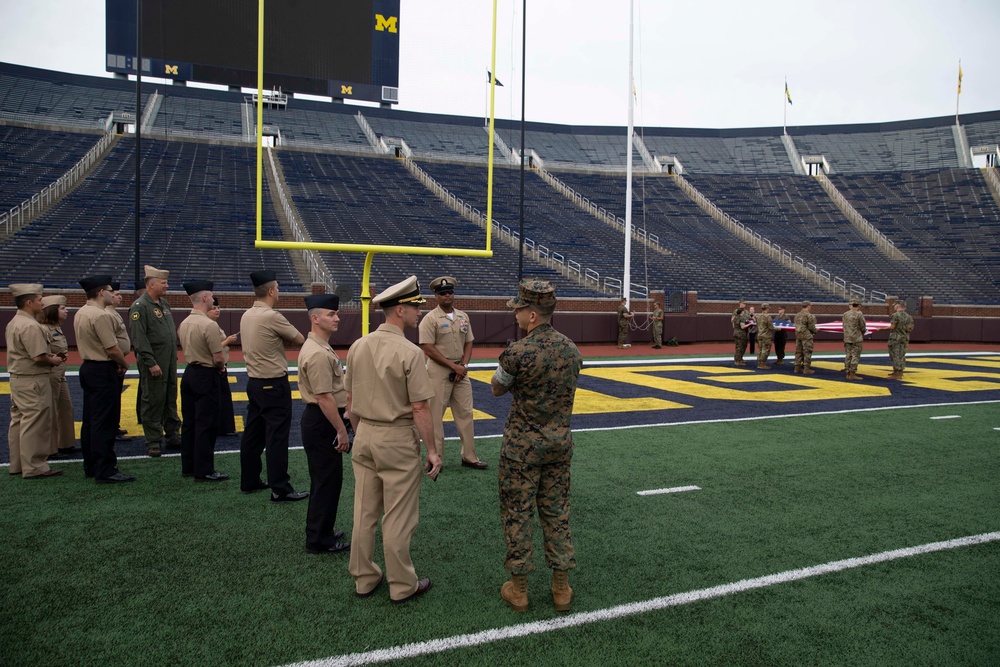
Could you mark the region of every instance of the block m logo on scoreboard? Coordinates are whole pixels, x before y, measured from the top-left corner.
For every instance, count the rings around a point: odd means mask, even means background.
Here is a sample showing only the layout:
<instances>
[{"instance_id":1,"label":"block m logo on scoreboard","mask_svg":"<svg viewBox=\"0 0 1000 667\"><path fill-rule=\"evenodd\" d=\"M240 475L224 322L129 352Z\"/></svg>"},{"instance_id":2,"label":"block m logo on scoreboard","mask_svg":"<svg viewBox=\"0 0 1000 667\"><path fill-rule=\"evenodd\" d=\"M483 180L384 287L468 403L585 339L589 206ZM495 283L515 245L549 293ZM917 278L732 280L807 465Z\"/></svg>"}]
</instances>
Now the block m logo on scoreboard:
<instances>
[{"instance_id":1,"label":"block m logo on scoreboard","mask_svg":"<svg viewBox=\"0 0 1000 667\"><path fill-rule=\"evenodd\" d=\"M381 14L375 13L375 24L374 29L377 31L387 31L391 33L397 33L398 31L397 25L398 21L398 16L393 16L385 17Z\"/></svg>"}]
</instances>

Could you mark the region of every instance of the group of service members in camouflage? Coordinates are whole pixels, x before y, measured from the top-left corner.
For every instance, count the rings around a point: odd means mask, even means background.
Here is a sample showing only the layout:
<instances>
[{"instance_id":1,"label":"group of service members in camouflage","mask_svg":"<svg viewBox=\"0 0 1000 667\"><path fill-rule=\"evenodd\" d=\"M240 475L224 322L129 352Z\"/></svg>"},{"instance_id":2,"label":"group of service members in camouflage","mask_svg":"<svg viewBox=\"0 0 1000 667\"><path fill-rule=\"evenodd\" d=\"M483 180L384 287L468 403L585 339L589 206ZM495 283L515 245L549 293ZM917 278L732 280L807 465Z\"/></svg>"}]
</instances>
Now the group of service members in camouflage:
<instances>
[{"instance_id":1,"label":"group of service members in camouflage","mask_svg":"<svg viewBox=\"0 0 1000 667\"><path fill-rule=\"evenodd\" d=\"M430 578L418 578L408 552L419 516L419 490L423 471L436 482L444 463L443 411L450 404L460 432L462 465L480 471L489 467L475 454L468 366L474 337L468 315L452 306L456 279L444 275L430 283L439 303L420 327L420 348L404 338L403 330L417 327L423 298L414 275L372 298L387 319L376 331L355 341L348 352L349 374L328 342L339 325L339 298L331 294L305 297L311 329L306 339L276 309L280 290L273 271L251 273L256 301L242 317L243 350L248 374L248 412L240 449L242 493L270 489L272 503L307 499L306 550L311 553L351 552L349 569L359 597L368 598L388 579L391 602L405 602L431 589ZM88 299L74 319L84 400L81 438L84 474L103 484L135 481L118 469L114 445L120 434L120 400L129 352L134 351L140 376L138 407L149 456L160 457L166 448L181 448L181 475L205 482L224 482L229 476L214 469L215 442L220 429L220 407L226 403L228 346L237 340L218 327L218 303L210 280L192 280L182 284L193 306L176 330L166 295L169 272L146 265L143 291L130 308L131 340L114 306L121 303L119 288L106 274L80 280ZM572 595L567 572L576 565L569 520L570 464L573 448L570 419L582 358L573 342L550 325L556 303L555 288L545 281L524 279L508 304L525 336L504 349L491 382L493 395L512 394L500 455L499 496L507 551L504 566L511 576L500 596L518 613L528 609L527 575L533 568L531 522L538 509L548 566L553 570L551 592L556 610L569 611ZM18 312L7 328L8 363L11 374L11 473L30 479L61 475L45 459L74 448L72 412L64 373L68 347L59 325L67 316L65 296L42 297L43 285L11 285ZM303 346L299 356L299 389L305 406L300 427L311 479L310 494L293 490L288 473L288 436L292 410L284 343ZM342 453L351 452L355 481L353 541L334 529L342 483ZM182 420L176 409L178 340L187 363L181 380ZM385 572L374 561L375 534L381 519ZM426 465L420 461L420 440L426 449ZM260 480L266 450L267 482Z\"/></svg>"},{"instance_id":2,"label":"group of service members in camouflage","mask_svg":"<svg viewBox=\"0 0 1000 667\"><path fill-rule=\"evenodd\" d=\"M740 300L731 317L735 347L734 366L745 366L744 356L749 342L748 330L752 327L757 327L757 342L759 346L757 356L757 369L771 370L768 360L773 342L776 356L775 365L783 364L786 339L786 329L794 325L795 341L794 373L809 375L816 373L811 367L814 347L814 338L818 331L816 318L813 314L811 301L803 301L801 308L790 324L786 318L785 309L780 306L775 319L770 315L770 304L762 302L760 314L754 314L752 307L748 309L744 300ZM851 299L848 304L849 310L842 315L843 337L845 352L844 372L847 380L859 381L864 379L857 372L863 345L864 336L868 331L859 299ZM890 319L889 334L889 350L894 372L888 375L887 379L902 379L909 336L913 328L913 320L906 312L906 303L898 300L894 305L894 313Z\"/></svg>"}]
</instances>

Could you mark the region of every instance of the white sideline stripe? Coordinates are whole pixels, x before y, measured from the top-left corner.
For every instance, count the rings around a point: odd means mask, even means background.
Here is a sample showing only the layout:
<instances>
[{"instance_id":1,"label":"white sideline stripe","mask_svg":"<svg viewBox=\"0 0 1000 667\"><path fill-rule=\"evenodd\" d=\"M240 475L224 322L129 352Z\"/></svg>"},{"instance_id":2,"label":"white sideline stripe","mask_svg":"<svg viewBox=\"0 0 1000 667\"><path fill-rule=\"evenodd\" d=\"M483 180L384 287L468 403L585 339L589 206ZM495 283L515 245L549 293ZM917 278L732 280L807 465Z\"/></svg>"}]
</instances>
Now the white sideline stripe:
<instances>
[{"instance_id":1,"label":"white sideline stripe","mask_svg":"<svg viewBox=\"0 0 1000 667\"><path fill-rule=\"evenodd\" d=\"M546 620L399 646L367 652L341 655L318 660L290 664L285 667L336 667L377 663L443 652L459 648L483 645L489 643L622 618L711 599L719 598L747 591L914 556L999 541L1000 531L976 535L900 549L803 568L674 595Z\"/></svg>"},{"instance_id":2,"label":"white sideline stripe","mask_svg":"<svg viewBox=\"0 0 1000 667\"><path fill-rule=\"evenodd\" d=\"M702 490L699 486L685 486L668 488L642 491L638 491L637 495L643 496L675 493L698 490Z\"/></svg>"},{"instance_id":3,"label":"white sideline stripe","mask_svg":"<svg viewBox=\"0 0 1000 667\"><path fill-rule=\"evenodd\" d=\"M935 407L939 408L972 405L993 404L1000 403L1000 400L977 401L948 403L941 403L863 408L835 411L826 411L737 418L658 423L648 424L624 425L612 427L596 427L584 429L572 429L573 433L613 431L648 428L734 422L766 420L843 414L902 409ZM501 438L503 434L487 434L475 436L479 440ZM139 460L149 458L148 456L139 455L133 456L118 457L118 460ZM239 450L216 450L215 455L238 454ZM68 461L52 461L53 465L82 463L82 459ZM302 446L290 447L290 451L301 450ZM458 436L446 437L446 440L459 440ZM9 467L9 462L0 464L0 468ZM164 454L164 457L175 457L179 454Z\"/></svg>"},{"instance_id":4,"label":"white sideline stripe","mask_svg":"<svg viewBox=\"0 0 1000 667\"><path fill-rule=\"evenodd\" d=\"M698 357L657 357L618 360L596 360L590 361L584 360L584 367L617 366L633 366L722 362L731 359L731 355L718 355ZM996 352L984 351L973 351L967 352L951 351L908 353L906 358L954 356L987 356L996 355ZM468 367L472 369L494 369L497 364L497 360L478 360L470 363ZM813 354L813 359L843 359L843 353ZM863 359L874 358L888 358L888 353L865 353L861 355ZM229 374L240 373L246 373L245 366L228 368ZM138 369L131 369L126 373L126 377L139 377ZM287 370L291 375L298 372L297 366L292 366ZM79 371L68 371L65 376L78 376ZM9 379L9 372L1 372L0 379ZM181 365L179 371L185 366Z\"/></svg>"},{"instance_id":5,"label":"white sideline stripe","mask_svg":"<svg viewBox=\"0 0 1000 667\"><path fill-rule=\"evenodd\" d=\"M931 420L950 419L962 418L961 417L961 415L944 415L940 416L934 416L930 417Z\"/></svg>"}]
</instances>

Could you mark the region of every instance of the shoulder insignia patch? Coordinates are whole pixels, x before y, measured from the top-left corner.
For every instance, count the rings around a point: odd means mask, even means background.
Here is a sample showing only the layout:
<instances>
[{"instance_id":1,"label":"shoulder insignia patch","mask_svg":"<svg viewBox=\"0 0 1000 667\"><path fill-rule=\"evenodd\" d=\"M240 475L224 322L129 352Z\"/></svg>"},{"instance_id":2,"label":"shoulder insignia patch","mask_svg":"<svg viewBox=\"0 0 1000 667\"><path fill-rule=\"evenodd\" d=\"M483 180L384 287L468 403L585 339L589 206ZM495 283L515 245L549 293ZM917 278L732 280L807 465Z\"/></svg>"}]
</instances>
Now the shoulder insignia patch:
<instances>
[{"instance_id":1,"label":"shoulder insignia patch","mask_svg":"<svg viewBox=\"0 0 1000 667\"><path fill-rule=\"evenodd\" d=\"M136 311L131 314L131 319L135 321L138 321L140 317L139 313Z\"/></svg>"}]
</instances>

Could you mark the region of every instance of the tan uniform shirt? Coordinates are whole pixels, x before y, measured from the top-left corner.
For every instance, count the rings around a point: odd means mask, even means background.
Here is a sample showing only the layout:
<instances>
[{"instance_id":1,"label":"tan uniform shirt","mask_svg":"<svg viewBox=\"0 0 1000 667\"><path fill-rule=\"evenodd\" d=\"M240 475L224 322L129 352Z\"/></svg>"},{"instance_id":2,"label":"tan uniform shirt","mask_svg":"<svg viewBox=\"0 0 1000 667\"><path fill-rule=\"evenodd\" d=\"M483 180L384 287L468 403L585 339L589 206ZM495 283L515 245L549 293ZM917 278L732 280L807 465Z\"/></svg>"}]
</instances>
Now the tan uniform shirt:
<instances>
[{"instance_id":1,"label":"tan uniform shirt","mask_svg":"<svg viewBox=\"0 0 1000 667\"><path fill-rule=\"evenodd\" d=\"M426 367L423 351L405 338L401 328L384 322L376 331L355 341L348 352L348 370L345 382L346 390L352 393L352 411L361 418L381 422L392 422L398 419L412 419L412 403L430 399L434 393Z\"/></svg>"},{"instance_id":2,"label":"tan uniform shirt","mask_svg":"<svg viewBox=\"0 0 1000 667\"><path fill-rule=\"evenodd\" d=\"M114 320L106 310L92 301L88 301L76 314L74 318L74 329L76 336L78 350L84 361L110 361L107 349L118 346L114 328Z\"/></svg>"},{"instance_id":3,"label":"tan uniform shirt","mask_svg":"<svg viewBox=\"0 0 1000 667\"><path fill-rule=\"evenodd\" d=\"M214 367L213 355L222 352L222 348L218 325L204 312L193 308L188 316L183 320L178 329L178 337L187 363L210 367Z\"/></svg>"},{"instance_id":4,"label":"tan uniform shirt","mask_svg":"<svg viewBox=\"0 0 1000 667\"><path fill-rule=\"evenodd\" d=\"M340 409L346 407L346 393L343 368L339 359L327 340L310 332L300 351L298 361L298 387L303 401L307 404L318 404L317 395L331 393Z\"/></svg>"},{"instance_id":5,"label":"tan uniform shirt","mask_svg":"<svg viewBox=\"0 0 1000 667\"><path fill-rule=\"evenodd\" d=\"M64 333L59 325L49 324L42 325L46 331L49 344L49 354L60 356L68 353L69 345ZM51 367L50 373L61 377L65 376L66 368L66 364L60 364L59 366Z\"/></svg>"},{"instance_id":6,"label":"tan uniform shirt","mask_svg":"<svg viewBox=\"0 0 1000 667\"><path fill-rule=\"evenodd\" d=\"M228 364L230 356L230 347L227 345L223 345L222 350L223 360L225 364ZM219 326L218 328L220 336L220 341L224 341L227 337L225 331Z\"/></svg>"},{"instance_id":7,"label":"tan uniform shirt","mask_svg":"<svg viewBox=\"0 0 1000 667\"><path fill-rule=\"evenodd\" d=\"M49 342L44 326L38 322L29 313L19 309L8 324L5 331L7 348L8 371L13 375L46 375L50 373L51 366L33 361L34 357L49 354Z\"/></svg>"},{"instance_id":8,"label":"tan uniform shirt","mask_svg":"<svg viewBox=\"0 0 1000 667\"><path fill-rule=\"evenodd\" d=\"M465 344L474 341L474 337L469 318L466 313L454 308L450 316L438 306L422 318L419 327L419 344L433 344L442 355L450 361L458 363L463 359Z\"/></svg>"},{"instance_id":9,"label":"tan uniform shirt","mask_svg":"<svg viewBox=\"0 0 1000 667\"><path fill-rule=\"evenodd\" d=\"M115 334L118 346L124 357L127 356L131 349L131 342L123 319L116 309L112 304L105 308L112 316L115 322Z\"/></svg>"},{"instance_id":10,"label":"tan uniform shirt","mask_svg":"<svg viewBox=\"0 0 1000 667\"><path fill-rule=\"evenodd\" d=\"M282 314L261 301L256 301L252 307L244 313L241 319L241 334L243 341L243 350L248 376L257 379L270 379L285 376L287 372L287 362L283 340L294 341L299 333Z\"/></svg>"}]
</instances>

